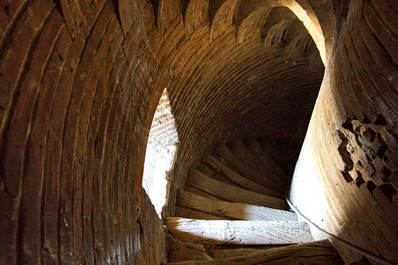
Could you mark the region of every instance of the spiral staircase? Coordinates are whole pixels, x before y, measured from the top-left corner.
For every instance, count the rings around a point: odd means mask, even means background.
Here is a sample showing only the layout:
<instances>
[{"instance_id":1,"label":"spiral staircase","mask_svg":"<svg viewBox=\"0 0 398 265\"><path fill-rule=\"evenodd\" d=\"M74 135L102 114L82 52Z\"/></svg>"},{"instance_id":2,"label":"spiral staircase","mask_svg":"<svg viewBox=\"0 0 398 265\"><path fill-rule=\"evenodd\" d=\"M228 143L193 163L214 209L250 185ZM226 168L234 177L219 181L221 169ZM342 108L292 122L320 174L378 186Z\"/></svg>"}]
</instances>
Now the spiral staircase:
<instances>
[{"instance_id":1,"label":"spiral staircase","mask_svg":"<svg viewBox=\"0 0 398 265\"><path fill-rule=\"evenodd\" d=\"M295 213L291 211L285 199L285 193L291 183L286 173L279 165L282 161L287 148L279 148L276 142L271 138L260 141L253 137L242 140L236 139L225 145L221 145L212 153L206 154L196 166L190 169L186 180L185 189L178 191L175 217L167 217L165 221L168 232L168 256L169 264L325 264L343 264L337 253L327 240L321 241L314 241L307 223L299 221ZM278 155L273 156L265 150L272 150L277 151ZM272 157L280 157L278 162Z\"/></svg>"}]
</instances>

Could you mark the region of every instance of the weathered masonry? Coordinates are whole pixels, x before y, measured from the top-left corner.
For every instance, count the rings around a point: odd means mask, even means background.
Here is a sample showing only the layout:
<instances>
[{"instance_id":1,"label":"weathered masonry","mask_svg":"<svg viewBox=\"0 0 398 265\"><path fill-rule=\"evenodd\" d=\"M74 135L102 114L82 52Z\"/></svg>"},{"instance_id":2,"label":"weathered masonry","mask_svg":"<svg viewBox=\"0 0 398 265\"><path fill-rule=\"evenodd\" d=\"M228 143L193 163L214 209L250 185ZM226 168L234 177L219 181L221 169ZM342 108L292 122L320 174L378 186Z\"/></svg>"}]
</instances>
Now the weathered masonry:
<instances>
[{"instance_id":1,"label":"weathered masonry","mask_svg":"<svg viewBox=\"0 0 398 265\"><path fill-rule=\"evenodd\" d=\"M186 264L301 264L398 263L398 0L22 0L1 0L0 9L0 264L11 264ZM167 174L167 201L160 218L142 185L146 149L153 118L158 121L156 132L158 136L167 135L162 129L163 117L154 115L166 87L168 95L167 109L174 117L178 137L173 166ZM320 228L363 249L385 261L376 261L320 231L289 210L284 194L289 190L290 202ZM184 261L181 254L190 255L189 261ZM270 245L277 245L280 249L265 249Z\"/></svg>"}]
</instances>

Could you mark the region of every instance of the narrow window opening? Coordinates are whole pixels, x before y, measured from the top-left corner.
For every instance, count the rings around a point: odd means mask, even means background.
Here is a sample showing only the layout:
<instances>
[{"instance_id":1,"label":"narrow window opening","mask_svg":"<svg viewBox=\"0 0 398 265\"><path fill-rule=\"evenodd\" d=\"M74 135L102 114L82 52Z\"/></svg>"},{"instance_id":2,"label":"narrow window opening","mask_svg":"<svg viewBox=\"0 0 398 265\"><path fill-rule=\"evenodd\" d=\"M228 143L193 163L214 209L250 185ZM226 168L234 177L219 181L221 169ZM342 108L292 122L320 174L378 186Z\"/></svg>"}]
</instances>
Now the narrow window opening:
<instances>
[{"instance_id":1,"label":"narrow window opening","mask_svg":"<svg viewBox=\"0 0 398 265\"><path fill-rule=\"evenodd\" d=\"M167 90L166 88L162 95L153 119L149 134L145 160L144 169L143 180L142 184L156 210L157 214L161 218L162 209L167 204L169 189L169 173L173 165L178 144L179 141L174 118L172 112Z\"/></svg>"}]
</instances>

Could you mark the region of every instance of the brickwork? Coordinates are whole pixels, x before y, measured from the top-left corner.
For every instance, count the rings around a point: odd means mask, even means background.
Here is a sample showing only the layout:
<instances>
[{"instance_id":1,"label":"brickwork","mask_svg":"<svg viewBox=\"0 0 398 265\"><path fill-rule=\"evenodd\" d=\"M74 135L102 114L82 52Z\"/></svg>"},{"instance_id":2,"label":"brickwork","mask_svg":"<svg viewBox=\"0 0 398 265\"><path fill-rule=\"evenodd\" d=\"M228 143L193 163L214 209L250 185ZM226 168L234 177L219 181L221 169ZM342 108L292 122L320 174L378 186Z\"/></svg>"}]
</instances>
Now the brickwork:
<instances>
[{"instance_id":1,"label":"brickwork","mask_svg":"<svg viewBox=\"0 0 398 265\"><path fill-rule=\"evenodd\" d=\"M180 46L178 52L170 59L168 81L167 85L180 139L177 161L173 172L172 185L182 186L188 168L197 159L218 146L221 142L225 142L235 137L243 137L249 135L262 136L278 134L302 142L324 71L322 63L316 63L311 57L316 48L312 41L304 41L310 35L287 7L272 7L261 11L265 18L259 15L249 16L238 25L231 23L237 7L234 1L226 1L216 13L210 26L199 12L198 18L185 16L184 24L191 30L197 19L203 19L204 23L197 27L188 40L182 34L182 41L175 40ZM184 28L174 27L172 35L179 36L184 32ZM270 25L265 33L260 30L264 24L276 25L273 29ZM282 23L287 16L293 19ZM319 53L315 57L320 62ZM197 0L189 3L197 4ZM222 22L230 25L217 24ZM190 10L189 4L186 12ZM171 192L176 191L172 187ZM186 56L190 59L185 61Z\"/></svg>"},{"instance_id":2,"label":"brickwork","mask_svg":"<svg viewBox=\"0 0 398 265\"><path fill-rule=\"evenodd\" d=\"M59 1L59 5L47 0L32 1L11 1L1 8L1 93L0 108L1 128L0 231L0 255L2 264L56 264L61 263L88 264L158 264L165 261L165 244L163 226L148 199L143 195L140 177L143 168L136 167L136 161L143 161L143 152L138 151L146 136L145 125L149 99L153 93L151 82L154 70L154 57L146 45L146 35L156 29L145 22L146 1L133 1L139 9L134 10L134 30L123 32L112 1Z\"/></svg>"},{"instance_id":3,"label":"brickwork","mask_svg":"<svg viewBox=\"0 0 398 265\"><path fill-rule=\"evenodd\" d=\"M162 0L158 1L136 0L10 0L0 6L0 255L5 264L31 263L36 264L76 263L157 264L166 261L163 227L141 185L147 139L153 116L163 91L167 86L180 140L175 169L171 175L171 199L175 195L176 187L183 187L187 169L201 156L230 139L248 136L288 138L297 143L304 138L324 72L324 65L314 44L308 36L323 36L314 43L325 42L326 73L305 143L317 159L316 170L329 200L325 222L330 230L341 232L345 238L355 238L355 242L396 261L396 220L397 188L395 160L398 116L397 97L397 1L354 0L349 8L341 1L312 1L308 0L258 1L214 0ZM382 157L370 163L389 178L361 173L363 180L370 183L357 186L357 181L346 181L348 172L341 154L343 125L356 120L365 126L376 124L381 116L384 127L374 129L387 146ZM357 227L364 219L372 234ZM377 141L373 140L367 150L376 150ZM299 18L308 25L301 24L294 14L309 16ZM172 213L174 205L172 199L167 212ZM350 260L350 254L341 249L344 257Z\"/></svg>"},{"instance_id":4,"label":"brickwork","mask_svg":"<svg viewBox=\"0 0 398 265\"><path fill-rule=\"evenodd\" d=\"M397 124L397 81L398 73L396 49L392 49L392 45L396 45L397 6L391 1L352 1L346 10L341 9L342 15L348 15L343 21L340 35L331 55L328 66L329 70L321 88L304 146L304 150L311 150L315 154L313 168L309 170L305 151L300 157L295 177L299 181L305 178L303 174L313 171L316 176L308 181L319 181L324 192L307 197L311 201L326 201L320 215L316 214L317 209L313 206L311 211L305 204L300 195L296 193L294 202L302 208L307 215L327 230L363 248L394 262L398 262L398 238L397 219L398 215L397 156L398 129ZM335 243L346 262L352 262L359 258L358 254L351 252Z\"/></svg>"}]
</instances>

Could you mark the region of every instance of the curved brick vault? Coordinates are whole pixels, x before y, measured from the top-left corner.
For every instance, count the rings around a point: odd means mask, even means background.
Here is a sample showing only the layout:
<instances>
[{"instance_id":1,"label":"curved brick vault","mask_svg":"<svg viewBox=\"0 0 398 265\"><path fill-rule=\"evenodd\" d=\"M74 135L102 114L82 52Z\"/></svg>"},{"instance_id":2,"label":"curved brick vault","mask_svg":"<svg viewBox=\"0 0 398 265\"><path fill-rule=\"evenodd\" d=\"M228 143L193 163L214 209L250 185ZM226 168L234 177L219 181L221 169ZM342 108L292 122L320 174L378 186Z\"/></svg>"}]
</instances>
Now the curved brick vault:
<instances>
[{"instance_id":1,"label":"curved brick vault","mask_svg":"<svg viewBox=\"0 0 398 265\"><path fill-rule=\"evenodd\" d=\"M183 186L186 171L204 153L233 138L249 136L278 136L300 144L307 134L294 179L300 183L317 182L320 191L309 198L302 198L293 190L293 200L308 215L328 230L390 260L398 261L398 201L397 197L398 133L397 15L398 7L396 0L321 1L299 0L152 0L58 0L10 0L0 4L0 83L0 155L0 259L6 264L110 263L157 264L166 261L164 229L141 185L146 143L153 116L163 90L167 88L180 139L180 144L171 180L170 203L165 214L173 214L175 189ZM322 200L321 215L314 215L305 205L306 200ZM360 257L335 243L345 262L354 261Z\"/></svg>"}]
</instances>

